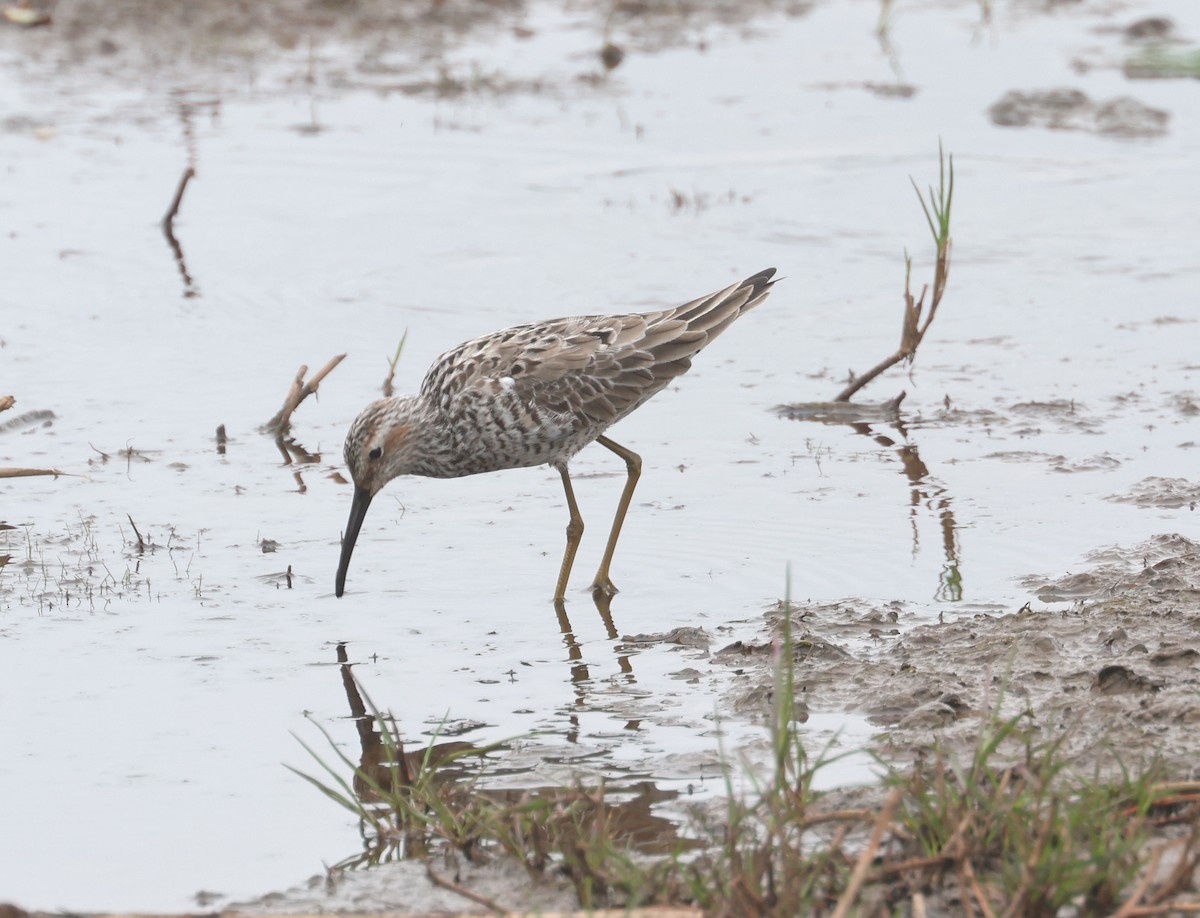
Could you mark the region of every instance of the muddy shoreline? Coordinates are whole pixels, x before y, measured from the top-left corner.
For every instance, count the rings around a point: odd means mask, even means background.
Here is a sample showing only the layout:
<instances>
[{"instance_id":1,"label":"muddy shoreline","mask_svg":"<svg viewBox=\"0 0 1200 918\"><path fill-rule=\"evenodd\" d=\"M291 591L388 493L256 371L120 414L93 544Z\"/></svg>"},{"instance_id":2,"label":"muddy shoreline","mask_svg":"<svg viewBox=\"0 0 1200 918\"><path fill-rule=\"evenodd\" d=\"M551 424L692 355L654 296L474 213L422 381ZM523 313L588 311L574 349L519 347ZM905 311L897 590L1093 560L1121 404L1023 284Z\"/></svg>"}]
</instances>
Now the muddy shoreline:
<instances>
[{"instance_id":1,"label":"muddy shoreline","mask_svg":"<svg viewBox=\"0 0 1200 918\"><path fill-rule=\"evenodd\" d=\"M999 721L1021 716L1023 733L1043 743L1065 736L1064 752L1078 772L1114 776L1122 768L1143 771L1158 767L1172 780L1194 780L1200 760L1196 726L1200 721L1200 545L1174 533L1135 546L1098 549L1092 570L1053 579L1030 577L1025 582L1033 591L1030 602L1014 612L946 616L943 622L902 629L903 607L872 603L792 604L797 681L805 706L815 711L841 710L862 715L881 730L871 748L897 768L939 749L960 755L977 747L981 734ZM732 709L761 717L764 692L770 692L775 642L727 647L713 654L713 664L741 669L747 686L733 691ZM776 643L782 611L771 617ZM1023 755L1015 745L1008 755Z\"/></svg>"}]
</instances>

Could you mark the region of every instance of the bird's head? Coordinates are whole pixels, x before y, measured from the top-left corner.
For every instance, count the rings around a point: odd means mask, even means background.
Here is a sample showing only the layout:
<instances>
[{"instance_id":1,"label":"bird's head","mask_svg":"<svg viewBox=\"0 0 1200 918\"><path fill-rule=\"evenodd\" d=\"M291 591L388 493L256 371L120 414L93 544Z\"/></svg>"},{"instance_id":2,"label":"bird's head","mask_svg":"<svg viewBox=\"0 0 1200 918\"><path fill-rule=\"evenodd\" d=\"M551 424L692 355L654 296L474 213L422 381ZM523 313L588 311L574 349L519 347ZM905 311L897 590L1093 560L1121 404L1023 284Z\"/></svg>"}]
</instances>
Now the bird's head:
<instances>
[{"instance_id":1,"label":"bird's head","mask_svg":"<svg viewBox=\"0 0 1200 918\"><path fill-rule=\"evenodd\" d=\"M356 490L367 491L372 498L393 478L410 473L414 465L416 440L413 435L418 423L413 414L411 397L379 399L366 407L353 422L348 432L344 447L344 457Z\"/></svg>"},{"instance_id":2,"label":"bird's head","mask_svg":"<svg viewBox=\"0 0 1200 918\"><path fill-rule=\"evenodd\" d=\"M388 481L413 469L416 457L417 439L414 433L418 428L413 397L379 399L366 407L351 425L344 445L344 457L354 485L354 494L349 518L343 538L335 591L338 598L343 594L349 561L368 508L372 500Z\"/></svg>"}]
</instances>

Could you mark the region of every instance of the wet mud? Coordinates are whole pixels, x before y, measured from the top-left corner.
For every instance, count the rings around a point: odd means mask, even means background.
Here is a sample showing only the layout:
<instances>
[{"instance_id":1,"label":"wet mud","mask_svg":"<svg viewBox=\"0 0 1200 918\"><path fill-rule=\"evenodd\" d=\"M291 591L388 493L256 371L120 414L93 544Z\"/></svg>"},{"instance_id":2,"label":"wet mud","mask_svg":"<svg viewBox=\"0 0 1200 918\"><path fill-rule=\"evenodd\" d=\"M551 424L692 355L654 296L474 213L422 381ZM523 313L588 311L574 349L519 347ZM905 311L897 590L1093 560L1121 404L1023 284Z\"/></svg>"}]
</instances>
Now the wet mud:
<instances>
[{"instance_id":1,"label":"wet mud","mask_svg":"<svg viewBox=\"0 0 1200 918\"><path fill-rule=\"evenodd\" d=\"M1084 130L1106 135L1129 137L1144 137L1164 134L1168 129L1169 113L1148 106L1131 97L1121 97L1095 102L1080 90L1065 89L1029 92L1011 91L990 107L989 115L994 124L1005 127L1039 126L1059 130Z\"/></svg>"},{"instance_id":2,"label":"wet mud","mask_svg":"<svg viewBox=\"0 0 1200 918\"><path fill-rule=\"evenodd\" d=\"M1200 709L1200 544L1174 533L1131 546L1115 546L1092 553L1088 571L1055 578L1030 575L1021 582L1037 597L1018 610L966 615L947 612L939 622L906 627L912 617L900 603L851 602L792 605L795 676L808 710L844 710L864 717L880 731L870 745L886 762L900 767L938 749L959 756L972 754L981 736L999 721L1020 717L1025 735L1043 743L1065 736L1063 749L1077 773L1117 775L1122 767L1137 772L1158 766L1179 779L1193 779L1200 751L1196 732ZM773 640L755 644L737 643L714 652L712 665L736 668L747 685L735 694L734 708L748 714L761 713L778 649L781 610L771 614ZM1015 742L1000 755L1023 756L1025 745Z\"/></svg>"}]
</instances>

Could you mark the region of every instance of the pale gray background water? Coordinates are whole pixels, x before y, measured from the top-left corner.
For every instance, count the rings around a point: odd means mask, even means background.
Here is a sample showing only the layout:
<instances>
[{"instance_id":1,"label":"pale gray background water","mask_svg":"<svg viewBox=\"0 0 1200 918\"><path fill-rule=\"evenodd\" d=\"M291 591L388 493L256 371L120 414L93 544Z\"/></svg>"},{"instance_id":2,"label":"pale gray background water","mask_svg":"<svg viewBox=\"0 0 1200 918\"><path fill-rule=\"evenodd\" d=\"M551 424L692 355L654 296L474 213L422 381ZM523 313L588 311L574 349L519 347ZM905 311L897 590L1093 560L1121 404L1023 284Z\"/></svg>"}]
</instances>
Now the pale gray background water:
<instances>
[{"instance_id":1,"label":"pale gray background water","mask_svg":"<svg viewBox=\"0 0 1200 918\"><path fill-rule=\"evenodd\" d=\"M878 4L838 0L793 17L768 12L741 26L698 24L677 48L631 55L603 84L588 83L604 17L566 4L536 3L444 52L450 71L544 79L544 90L442 98L376 90L399 78L361 68L362 46L315 41L223 69L175 67L147 86L82 65L55 68L49 39L8 29L0 42L1 184L0 393L57 415L54 425L0 435L0 465L57 466L77 477L6 482L7 566L0 574L0 895L32 908L183 909L201 887L240 898L293 883L356 849L353 823L280 766L307 763L289 731L317 740L305 711L353 743L333 647L344 640L369 690L415 737L443 719L479 722L475 743L528 734L520 756L532 782L568 774L547 758L597 754L588 767L711 791L721 678L690 686L668 674L704 661L659 644L622 659L582 591L568 605L590 679L576 683L550 602L566 518L557 474L543 468L454 481L398 481L374 503L341 601L331 591L350 488L335 479L347 424L377 390L400 334L410 330L396 385L412 390L435 355L469 336L538 317L672 305L774 264L786 277L769 301L700 357L694 371L612 432L647 461L615 564L614 622L622 635L702 624L722 642L756 634L762 612L790 587L797 598L901 600L906 623L1024 604L1021 575L1076 570L1090 549L1166 531L1197 532L1194 512L1107 502L1148 476L1194 476L1197 420L1179 408L1196 395L1200 137L1195 81L1126 81L1118 65L1133 49L1115 29L1150 13L1170 14L1183 38L1200 38L1200 11L1191 3L994 4L994 23L981 25L977 3L900 4L891 21L892 60L874 39ZM931 474L916 502L895 452L847 429L779 420L772 405L833 397L847 368L865 369L896 345L905 247L918 285L931 276L928 234L908 179L935 180L938 137L956 157L955 260L948 295L910 381L895 373L864 394L883 400L906 388L914 442ZM1077 86L1098 102L1127 93L1172 115L1166 136L1146 140L991 125L986 111L1006 90ZM349 356L296 416L296 439L322 456L296 479L256 427L275 411L298 364L315 368L340 351ZM588 584L623 479L620 463L598 448L577 459L577 495L589 525L575 583ZM177 108L193 102L197 170L175 227L199 295L189 299L158 225L186 159ZM940 602L944 501L955 516L964 600ZM852 715L828 712L810 724L820 740L841 725L846 745L867 728ZM162 548L138 560L126 514ZM59 584L75 574L94 596L62 605ZM730 722L728 744L753 741L758 728ZM911 99L877 94L864 83L915 87ZM1015 405L1073 399L1074 413ZM213 447L220 423L232 438L224 458ZM151 461L115 455L131 445Z\"/></svg>"}]
</instances>

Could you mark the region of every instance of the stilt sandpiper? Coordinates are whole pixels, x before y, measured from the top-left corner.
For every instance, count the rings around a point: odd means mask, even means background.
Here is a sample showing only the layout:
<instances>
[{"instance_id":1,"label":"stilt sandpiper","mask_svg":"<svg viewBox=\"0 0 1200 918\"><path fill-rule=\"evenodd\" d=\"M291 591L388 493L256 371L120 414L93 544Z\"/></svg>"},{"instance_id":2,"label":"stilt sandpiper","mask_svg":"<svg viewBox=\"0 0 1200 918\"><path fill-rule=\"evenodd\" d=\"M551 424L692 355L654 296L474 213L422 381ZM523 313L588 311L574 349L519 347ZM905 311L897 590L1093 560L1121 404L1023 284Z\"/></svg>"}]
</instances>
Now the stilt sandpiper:
<instances>
[{"instance_id":1,"label":"stilt sandpiper","mask_svg":"<svg viewBox=\"0 0 1200 918\"><path fill-rule=\"evenodd\" d=\"M584 528L568 471L568 460L594 440L625 460L627 477L592 590L609 596L616 592L608 570L641 468L640 456L604 435L608 427L621 420L690 368L692 358L737 318L763 301L772 286L775 269L767 269L728 287L675 308L650 312L561 318L508 328L469 341L440 356L427 372L418 394L379 399L367 406L351 425L345 444L345 457L355 488L336 576L336 596L343 596L349 562L370 502L386 483L402 474L446 478L546 464L560 472L570 519L554 599L561 602Z\"/></svg>"}]
</instances>

